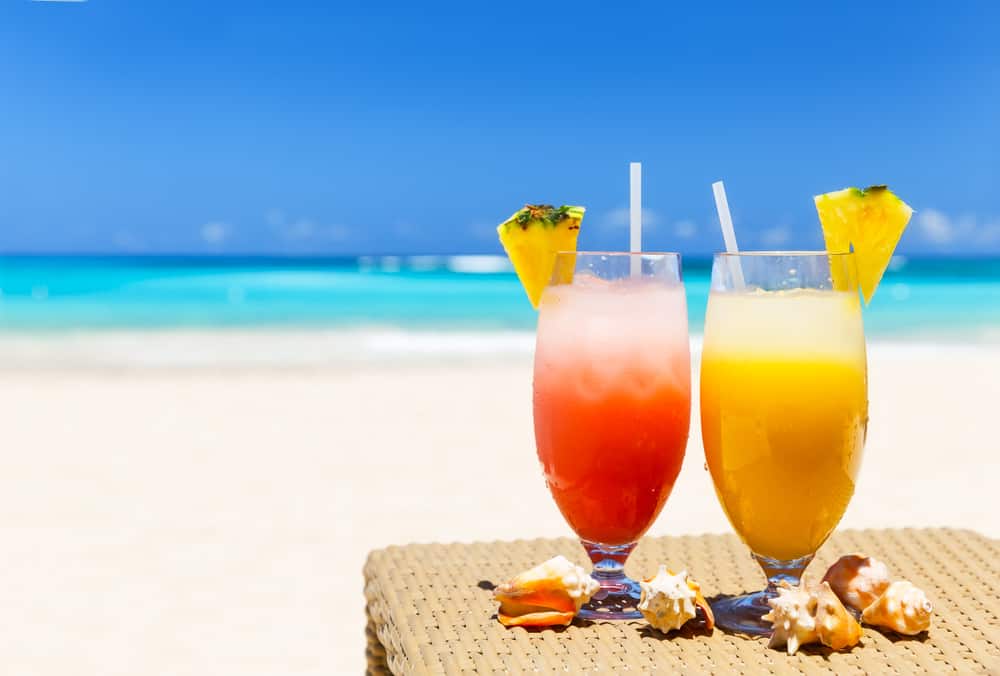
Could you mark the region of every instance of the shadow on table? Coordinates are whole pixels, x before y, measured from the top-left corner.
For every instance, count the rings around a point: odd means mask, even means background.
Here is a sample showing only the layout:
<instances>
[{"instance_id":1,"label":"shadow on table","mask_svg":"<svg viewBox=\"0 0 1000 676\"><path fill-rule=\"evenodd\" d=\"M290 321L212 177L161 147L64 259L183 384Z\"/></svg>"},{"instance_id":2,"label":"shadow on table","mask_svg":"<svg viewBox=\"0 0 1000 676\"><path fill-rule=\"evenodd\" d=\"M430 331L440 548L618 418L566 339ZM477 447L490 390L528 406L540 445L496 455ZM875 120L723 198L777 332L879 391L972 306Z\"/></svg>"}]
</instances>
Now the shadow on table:
<instances>
[{"instance_id":1,"label":"shadow on table","mask_svg":"<svg viewBox=\"0 0 1000 676\"><path fill-rule=\"evenodd\" d=\"M547 631L551 631L555 633L560 634L564 632L571 627L586 628L594 626L594 622L578 618L574 618L570 625L550 625L540 626L518 625L507 629L520 629L530 634L538 634ZM492 621L498 621L498 615L495 613L488 618Z\"/></svg>"},{"instance_id":2,"label":"shadow on table","mask_svg":"<svg viewBox=\"0 0 1000 676\"><path fill-rule=\"evenodd\" d=\"M811 656L820 657L827 661L831 655L838 653L849 653L853 651L865 648L866 638L863 636L857 645L848 647L838 651L821 644L809 644L803 645L798 649L797 653ZM907 636L889 632L892 636L888 634L882 634L892 642L913 640L924 641L927 637L927 632L914 636ZM776 650L784 651L784 647Z\"/></svg>"},{"instance_id":3,"label":"shadow on table","mask_svg":"<svg viewBox=\"0 0 1000 676\"><path fill-rule=\"evenodd\" d=\"M929 639L929 632L925 630L915 635L908 635L900 634L889 629L876 628L865 626L866 633L874 631L879 633L888 640L893 643L903 643L913 641L921 643Z\"/></svg>"},{"instance_id":4,"label":"shadow on table","mask_svg":"<svg viewBox=\"0 0 1000 676\"><path fill-rule=\"evenodd\" d=\"M642 639L646 640L663 641L670 641L678 639L695 639L707 637L713 635L714 629L709 629L701 619L697 621L688 622L679 629L665 633L650 626L637 627L636 630Z\"/></svg>"}]
</instances>

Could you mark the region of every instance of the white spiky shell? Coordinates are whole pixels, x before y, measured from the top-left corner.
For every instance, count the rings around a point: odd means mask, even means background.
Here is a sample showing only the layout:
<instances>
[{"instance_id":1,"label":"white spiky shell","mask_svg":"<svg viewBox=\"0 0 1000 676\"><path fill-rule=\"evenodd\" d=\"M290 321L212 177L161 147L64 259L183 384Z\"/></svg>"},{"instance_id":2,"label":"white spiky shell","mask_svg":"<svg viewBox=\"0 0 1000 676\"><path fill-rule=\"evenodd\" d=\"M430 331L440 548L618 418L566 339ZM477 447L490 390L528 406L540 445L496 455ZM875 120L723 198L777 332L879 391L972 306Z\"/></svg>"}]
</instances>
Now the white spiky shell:
<instances>
[{"instance_id":1,"label":"white spiky shell","mask_svg":"<svg viewBox=\"0 0 1000 676\"><path fill-rule=\"evenodd\" d=\"M696 591L689 586L687 571L682 571L675 575L670 574L665 565L661 565L657 574L648 581L640 581L641 595L638 609L650 625L664 633L680 628L689 620L696 616Z\"/></svg>"},{"instance_id":2,"label":"white spiky shell","mask_svg":"<svg viewBox=\"0 0 1000 676\"><path fill-rule=\"evenodd\" d=\"M816 596L806 589L804 584L794 588L784 580L777 590L778 596L767 601L772 611L762 616L763 620L771 622L773 626L769 647L774 648L786 647L789 655L794 655L802 645L819 641L815 617L817 606Z\"/></svg>"},{"instance_id":3,"label":"white spiky shell","mask_svg":"<svg viewBox=\"0 0 1000 676\"><path fill-rule=\"evenodd\" d=\"M862 612L862 621L868 624L889 629L905 635L915 635L927 630L930 626L933 608L925 593L908 581L901 580L892 583L878 599Z\"/></svg>"},{"instance_id":4,"label":"white spiky shell","mask_svg":"<svg viewBox=\"0 0 1000 676\"><path fill-rule=\"evenodd\" d=\"M841 557L826 572L823 581L829 583L833 591L844 604L860 612L873 603L889 586L891 582L888 567L881 561L862 554L850 554Z\"/></svg>"}]
</instances>

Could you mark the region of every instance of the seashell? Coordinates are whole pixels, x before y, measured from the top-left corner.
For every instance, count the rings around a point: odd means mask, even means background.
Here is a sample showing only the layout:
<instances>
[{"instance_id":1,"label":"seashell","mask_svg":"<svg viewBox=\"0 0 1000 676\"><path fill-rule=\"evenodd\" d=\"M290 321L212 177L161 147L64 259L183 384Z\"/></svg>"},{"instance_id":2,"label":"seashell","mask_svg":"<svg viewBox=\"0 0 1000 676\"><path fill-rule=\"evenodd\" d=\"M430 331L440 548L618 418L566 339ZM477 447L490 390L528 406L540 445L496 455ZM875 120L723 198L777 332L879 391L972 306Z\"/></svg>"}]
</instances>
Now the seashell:
<instances>
[{"instance_id":1,"label":"seashell","mask_svg":"<svg viewBox=\"0 0 1000 676\"><path fill-rule=\"evenodd\" d=\"M497 618L505 626L537 626L568 625L579 610L600 588L600 584L581 567L574 564L563 556L559 555L533 568L519 574L507 582L494 588L494 597L500 604Z\"/></svg>"},{"instance_id":2,"label":"seashell","mask_svg":"<svg viewBox=\"0 0 1000 676\"><path fill-rule=\"evenodd\" d=\"M861 620L867 624L890 629L904 635L915 635L930 628L932 609L932 605L923 592L908 581L902 580L892 583L876 601L864 609Z\"/></svg>"},{"instance_id":3,"label":"seashell","mask_svg":"<svg viewBox=\"0 0 1000 676\"><path fill-rule=\"evenodd\" d=\"M772 623L773 629L769 647L776 648L785 646L789 655L794 655L801 646L812 643L820 643L838 651L858 644L864 630L841 602L828 583L824 582L817 587L807 588L803 581L797 588L783 581L778 588L778 597L767 600L772 610L761 618Z\"/></svg>"},{"instance_id":4,"label":"seashell","mask_svg":"<svg viewBox=\"0 0 1000 676\"><path fill-rule=\"evenodd\" d=\"M889 586L891 582L887 566L879 560L860 554L850 554L840 558L830 567L823 578L823 582L828 582L833 591L844 604L860 612L873 603Z\"/></svg>"},{"instance_id":5,"label":"seashell","mask_svg":"<svg viewBox=\"0 0 1000 676\"><path fill-rule=\"evenodd\" d=\"M824 581L813 592L817 598L816 615L816 630L821 643L835 650L841 650L855 645L859 642L863 632L862 627L846 608L828 583Z\"/></svg>"},{"instance_id":6,"label":"seashell","mask_svg":"<svg viewBox=\"0 0 1000 676\"><path fill-rule=\"evenodd\" d=\"M786 647L789 655L794 655L802 645L818 642L819 638L816 625L816 613L818 602L816 595L806 589L804 583L797 587L792 587L787 581L783 581L778 588L778 596L767 601L772 611L762 616L762 620L771 621L773 628L768 647L775 648Z\"/></svg>"},{"instance_id":7,"label":"seashell","mask_svg":"<svg viewBox=\"0 0 1000 676\"><path fill-rule=\"evenodd\" d=\"M661 565L657 574L653 577L639 583L641 590L640 600L637 608L650 625L664 633L680 628L688 621L696 617L698 607L704 611L706 629L714 628L714 618L711 609L701 593L699 585L683 571L676 575L667 569L665 565Z\"/></svg>"}]
</instances>

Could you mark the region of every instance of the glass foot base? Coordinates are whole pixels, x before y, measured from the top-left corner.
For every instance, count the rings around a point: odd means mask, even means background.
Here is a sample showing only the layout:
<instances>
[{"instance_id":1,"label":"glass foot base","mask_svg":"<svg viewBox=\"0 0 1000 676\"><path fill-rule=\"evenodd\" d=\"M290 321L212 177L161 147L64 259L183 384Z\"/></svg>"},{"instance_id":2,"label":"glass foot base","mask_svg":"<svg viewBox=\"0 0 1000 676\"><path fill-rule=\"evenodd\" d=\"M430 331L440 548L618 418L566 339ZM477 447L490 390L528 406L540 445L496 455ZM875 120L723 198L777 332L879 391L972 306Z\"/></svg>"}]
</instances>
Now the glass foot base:
<instances>
[{"instance_id":1,"label":"glass foot base","mask_svg":"<svg viewBox=\"0 0 1000 676\"><path fill-rule=\"evenodd\" d=\"M770 622L761 620L761 616L772 610L766 601L769 597L767 590L738 596L720 597L709 602L713 612L716 626L724 630L755 636L769 636L772 632L772 626Z\"/></svg>"},{"instance_id":2,"label":"glass foot base","mask_svg":"<svg viewBox=\"0 0 1000 676\"><path fill-rule=\"evenodd\" d=\"M753 557L761 567L768 579L768 585L763 591L736 596L723 596L709 601L715 617L715 624L722 629L754 636L769 636L772 632L772 624L760 618L771 611L768 600L778 595L777 587L784 582L796 587L800 582L803 572L813 558L812 554L796 559L783 561L752 553Z\"/></svg>"},{"instance_id":3,"label":"glass foot base","mask_svg":"<svg viewBox=\"0 0 1000 676\"><path fill-rule=\"evenodd\" d=\"M605 585L601 579L602 588L593 596L589 602L581 607L578 617L585 620L597 621L602 620L620 620L641 619L642 615L637 609L641 592L638 583L628 578L616 580L615 585Z\"/></svg>"},{"instance_id":4,"label":"glass foot base","mask_svg":"<svg viewBox=\"0 0 1000 676\"><path fill-rule=\"evenodd\" d=\"M641 593L640 584L624 575L624 563L637 544L609 545L580 540L593 564L592 577L602 586L587 604L583 605L577 617L592 621L609 620L630 620L642 617L637 608Z\"/></svg>"}]
</instances>

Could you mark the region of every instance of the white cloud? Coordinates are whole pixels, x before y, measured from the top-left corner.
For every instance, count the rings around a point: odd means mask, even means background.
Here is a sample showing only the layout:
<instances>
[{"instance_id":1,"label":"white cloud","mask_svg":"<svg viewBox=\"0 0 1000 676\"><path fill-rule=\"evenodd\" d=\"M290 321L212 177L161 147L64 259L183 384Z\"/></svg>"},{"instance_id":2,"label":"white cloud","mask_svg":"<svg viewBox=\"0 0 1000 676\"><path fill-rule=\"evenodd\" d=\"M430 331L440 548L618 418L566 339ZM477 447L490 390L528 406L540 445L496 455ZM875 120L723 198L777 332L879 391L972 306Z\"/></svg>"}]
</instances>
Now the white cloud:
<instances>
[{"instance_id":1,"label":"white cloud","mask_svg":"<svg viewBox=\"0 0 1000 676\"><path fill-rule=\"evenodd\" d=\"M774 226L760 231L759 237L762 244L767 247L780 247L787 243L791 238L791 233L789 228L785 226Z\"/></svg>"},{"instance_id":2,"label":"white cloud","mask_svg":"<svg viewBox=\"0 0 1000 676\"><path fill-rule=\"evenodd\" d=\"M697 234L698 228L695 222L689 219L684 219L674 223L674 234L681 239L689 239L693 237Z\"/></svg>"},{"instance_id":3,"label":"white cloud","mask_svg":"<svg viewBox=\"0 0 1000 676\"><path fill-rule=\"evenodd\" d=\"M620 207L607 212L602 217L599 221L599 226L610 229L628 228L630 224L630 211L628 207ZM644 229L657 227L661 220L659 214L651 209L642 208L642 224Z\"/></svg>"},{"instance_id":4,"label":"white cloud","mask_svg":"<svg viewBox=\"0 0 1000 676\"><path fill-rule=\"evenodd\" d=\"M322 224L314 219L307 217L290 218L285 211L279 209L271 209L265 215L266 222L277 231L278 235L283 239L290 242L340 242L349 239L351 232L347 226L338 223L327 225Z\"/></svg>"},{"instance_id":5,"label":"white cloud","mask_svg":"<svg viewBox=\"0 0 1000 676\"><path fill-rule=\"evenodd\" d=\"M316 234L318 227L315 222L307 218L301 218L285 224L282 226L282 233L286 238L294 240L300 240L311 239Z\"/></svg>"},{"instance_id":6,"label":"white cloud","mask_svg":"<svg viewBox=\"0 0 1000 676\"><path fill-rule=\"evenodd\" d=\"M927 242L941 246L956 245L979 247L1000 244L1000 219L988 220L969 214L954 217L934 208L926 208L918 211L915 218L918 234Z\"/></svg>"},{"instance_id":7,"label":"white cloud","mask_svg":"<svg viewBox=\"0 0 1000 676\"><path fill-rule=\"evenodd\" d=\"M206 244L215 245L223 243L229 236L232 230L232 226L224 222L212 221L201 226L200 233L201 238Z\"/></svg>"},{"instance_id":8,"label":"white cloud","mask_svg":"<svg viewBox=\"0 0 1000 676\"><path fill-rule=\"evenodd\" d=\"M917 223L924 238L932 242L941 244L950 242L954 238L955 228L950 218L941 211L934 209L925 209L917 213Z\"/></svg>"}]
</instances>

